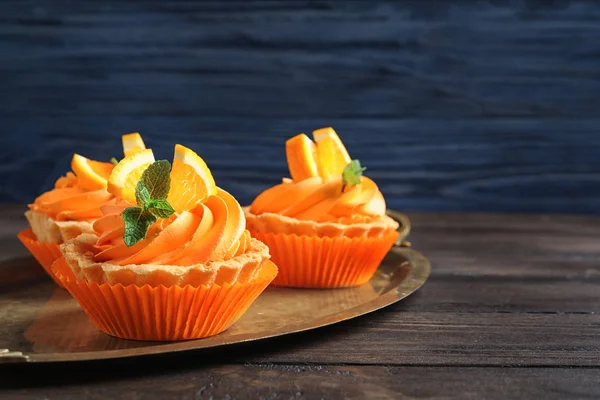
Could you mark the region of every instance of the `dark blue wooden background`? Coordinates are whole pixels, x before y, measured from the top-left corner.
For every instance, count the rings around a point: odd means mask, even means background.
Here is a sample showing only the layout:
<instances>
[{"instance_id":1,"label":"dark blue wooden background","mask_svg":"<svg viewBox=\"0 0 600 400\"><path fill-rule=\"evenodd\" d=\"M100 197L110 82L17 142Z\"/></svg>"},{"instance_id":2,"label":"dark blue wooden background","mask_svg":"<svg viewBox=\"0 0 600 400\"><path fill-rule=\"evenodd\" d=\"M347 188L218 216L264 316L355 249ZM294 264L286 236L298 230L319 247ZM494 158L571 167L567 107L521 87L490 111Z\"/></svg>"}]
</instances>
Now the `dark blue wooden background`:
<instances>
[{"instance_id":1,"label":"dark blue wooden background","mask_svg":"<svg viewBox=\"0 0 600 400\"><path fill-rule=\"evenodd\" d=\"M5 1L0 2L0 202L30 201L66 170L73 151L97 159L120 155L120 134L139 130L160 157L170 158L174 141L193 147L206 159L218 182L245 203L286 174L284 138L330 124L338 130L353 155L369 167L368 173L379 183L391 207L403 210L489 211L600 213L600 2L567 1L455 2L317 1L207 2L135 1Z\"/></svg>"}]
</instances>

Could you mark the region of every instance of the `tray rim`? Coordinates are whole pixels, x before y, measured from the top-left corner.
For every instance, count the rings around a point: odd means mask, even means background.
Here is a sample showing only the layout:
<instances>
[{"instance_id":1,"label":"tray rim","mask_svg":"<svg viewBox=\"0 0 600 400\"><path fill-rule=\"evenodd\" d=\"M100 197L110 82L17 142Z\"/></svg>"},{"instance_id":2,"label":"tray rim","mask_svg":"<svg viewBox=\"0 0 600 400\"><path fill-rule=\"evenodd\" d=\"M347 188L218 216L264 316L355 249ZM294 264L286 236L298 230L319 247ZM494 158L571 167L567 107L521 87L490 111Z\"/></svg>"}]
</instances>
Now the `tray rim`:
<instances>
[{"instance_id":1,"label":"tray rim","mask_svg":"<svg viewBox=\"0 0 600 400\"><path fill-rule=\"evenodd\" d=\"M412 265L407 274L384 293L370 301L339 312L314 319L309 323L303 322L256 334L241 334L224 338L219 335L208 338L174 342L164 342L149 346L126 349L105 350L67 353L25 353L0 348L0 364L73 362L131 358L212 348L262 340L294 334L328 326L362 316L371 313L398 302L417 291L426 281L430 275L431 265L429 260L421 253L411 248L402 246L403 240L408 234L410 230L410 222L405 215L388 209L388 214L400 223L400 236L396 245L389 250L402 256Z\"/></svg>"}]
</instances>

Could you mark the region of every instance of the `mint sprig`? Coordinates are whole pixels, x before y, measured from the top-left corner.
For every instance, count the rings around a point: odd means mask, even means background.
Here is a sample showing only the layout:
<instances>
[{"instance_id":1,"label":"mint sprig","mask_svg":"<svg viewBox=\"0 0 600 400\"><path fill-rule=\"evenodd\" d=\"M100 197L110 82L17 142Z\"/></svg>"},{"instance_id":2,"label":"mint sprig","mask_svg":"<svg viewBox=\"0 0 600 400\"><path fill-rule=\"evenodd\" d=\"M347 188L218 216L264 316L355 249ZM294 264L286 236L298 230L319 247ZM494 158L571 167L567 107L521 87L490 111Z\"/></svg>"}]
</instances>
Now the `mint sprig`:
<instances>
[{"instance_id":1,"label":"mint sprig","mask_svg":"<svg viewBox=\"0 0 600 400\"><path fill-rule=\"evenodd\" d=\"M146 205L146 210L151 214L158 218L167 218L172 215L175 211L166 199L151 199Z\"/></svg>"},{"instance_id":2,"label":"mint sprig","mask_svg":"<svg viewBox=\"0 0 600 400\"><path fill-rule=\"evenodd\" d=\"M362 172L368 168L362 167L359 160L352 160L344 169L342 173L342 177L343 183L342 188L342 192L344 192L346 186L354 186L360 184L361 180Z\"/></svg>"},{"instance_id":3,"label":"mint sprig","mask_svg":"<svg viewBox=\"0 0 600 400\"><path fill-rule=\"evenodd\" d=\"M134 245L145 237L150 226L160 218L167 218L172 215L175 211L167 200L171 182L170 177L171 164L166 160L159 160L149 165L142 175L136 187L135 193L137 206L126 208L123 212L123 219L125 223L124 243L129 247Z\"/></svg>"},{"instance_id":4,"label":"mint sprig","mask_svg":"<svg viewBox=\"0 0 600 400\"><path fill-rule=\"evenodd\" d=\"M170 189L170 172L171 166L168 160L158 160L151 164L144 172L136 188L136 200L139 192L143 197L143 202L145 203L150 200L166 199Z\"/></svg>"},{"instance_id":5,"label":"mint sprig","mask_svg":"<svg viewBox=\"0 0 600 400\"><path fill-rule=\"evenodd\" d=\"M140 207L128 207L123 212L123 218L125 222L124 242L128 247L132 246L144 238L150 226L156 221L156 217L148 212L144 211L144 209Z\"/></svg>"}]
</instances>

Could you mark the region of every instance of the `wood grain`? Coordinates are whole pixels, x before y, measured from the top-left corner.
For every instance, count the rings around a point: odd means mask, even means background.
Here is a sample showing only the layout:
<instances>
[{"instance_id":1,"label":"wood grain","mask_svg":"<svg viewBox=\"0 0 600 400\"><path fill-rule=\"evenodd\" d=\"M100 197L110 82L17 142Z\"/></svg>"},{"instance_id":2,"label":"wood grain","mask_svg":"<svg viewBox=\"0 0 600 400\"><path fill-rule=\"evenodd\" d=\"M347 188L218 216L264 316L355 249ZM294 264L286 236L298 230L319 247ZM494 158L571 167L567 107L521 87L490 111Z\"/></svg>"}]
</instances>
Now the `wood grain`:
<instances>
[{"instance_id":1,"label":"wood grain","mask_svg":"<svg viewBox=\"0 0 600 400\"><path fill-rule=\"evenodd\" d=\"M432 259L432 275L424 287L408 299L374 314L318 330L271 340L206 351L129 360L65 364L59 366L29 365L0 369L0 382L4 388L3 398L33 398L45 395L50 398L162 398L307 398L429 398L433 399L526 398L597 398L600 387L597 377L600 370L600 300L598 296L600 251L597 245L598 217L554 215L410 213L413 229L409 238L414 247ZM23 204L0 208L0 264L7 272L32 262L13 235L26 224L22 216ZM40 277L22 273L22 285ZM42 377L31 382L31 375Z\"/></svg>"},{"instance_id":2,"label":"wood grain","mask_svg":"<svg viewBox=\"0 0 600 400\"><path fill-rule=\"evenodd\" d=\"M296 336L291 340L274 341L268 353L251 355L244 354L238 361L246 360L289 364L314 362L337 363L342 359L344 363L375 365L379 364L402 366L410 365L419 366L547 366L558 367L575 366L600 367L600 316L594 315L495 313L450 311L438 312L404 312L397 308L395 313L382 313L366 316L355 321L341 324Z\"/></svg>"},{"instance_id":3,"label":"wood grain","mask_svg":"<svg viewBox=\"0 0 600 400\"><path fill-rule=\"evenodd\" d=\"M254 345L247 347L240 357L232 357L237 363L243 361L290 363L299 362L403 365L558 366L600 366L600 325L598 288L600 281L598 266L600 251L596 244L600 226L598 218L579 216L505 215L483 214L421 214L408 214L414 226L409 238L415 247L432 259L432 274L426 285L411 297L378 313L331 327L270 342L268 354L254 353ZM7 272L26 262L26 252L12 236L25 224L20 214L23 206L15 205L0 211L0 220L4 221L0 239L7 260L3 264ZM23 282L40 277L23 275Z\"/></svg>"},{"instance_id":4,"label":"wood grain","mask_svg":"<svg viewBox=\"0 0 600 400\"><path fill-rule=\"evenodd\" d=\"M30 201L67 169L73 151L101 160L120 155L118 135L140 130L161 157L170 158L174 141L190 145L207 159L219 183L245 203L287 174L282 150L285 137L331 124L338 129L354 157L366 164L393 208L407 210L600 213L598 120L600 113L600 44L594 39L600 32L600 5L592 1L450 2L365 2L343 1L195 2L48 2L36 0L30 2L8 1L0 3L0 113L4 132L0 138L0 201Z\"/></svg>"},{"instance_id":5,"label":"wood grain","mask_svg":"<svg viewBox=\"0 0 600 400\"><path fill-rule=\"evenodd\" d=\"M156 399L161 398L194 399L259 399L264 400L293 399L455 399L466 400L520 398L564 399L568 398L593 399L600 396L600 386L597 379L597 370L586 369L510 368L421 368L369 366L303 365L295 366L264 364L245 364L198 368L190 371L166 372L169 379L168 384L152 375L139 377L133 387L130 380L111 380L109 384L101 378L110 378L113 374L106 370L95 368L85 381L69 386L60 386L65 381L60 374L54 373L49 376L56 380L50 381L46 375L34 388L6 390L3 398L36 399L41 397L67 399ZM10 386L20 386L18 380ZM136 373L124 372L127 377Z\"/></svg>"}]
</instances>

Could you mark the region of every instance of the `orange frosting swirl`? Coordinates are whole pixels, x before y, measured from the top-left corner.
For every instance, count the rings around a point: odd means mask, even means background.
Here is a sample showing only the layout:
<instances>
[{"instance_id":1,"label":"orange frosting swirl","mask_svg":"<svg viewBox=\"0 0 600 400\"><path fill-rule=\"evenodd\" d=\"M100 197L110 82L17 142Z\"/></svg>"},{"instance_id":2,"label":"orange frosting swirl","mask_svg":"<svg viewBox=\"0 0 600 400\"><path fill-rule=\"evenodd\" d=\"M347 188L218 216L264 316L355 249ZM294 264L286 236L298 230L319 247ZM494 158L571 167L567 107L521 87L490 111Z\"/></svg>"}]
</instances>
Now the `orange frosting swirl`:
<instances>
[{"instance_id":1,"label":"orange frosting swirl","mask_svg":"<svg viewBox=\"0 0 600 400\"><path fill-rule=\"evenodd\" d=\"M321 177L315 176L296 182L289 179L284 179L283 183L268 189L259 195L250 206L250 213L257 215L265 213L272 213L297 219L318 222L333 222L343 224L366 223L378 220L385 216L386 204L384 199L376 184L369 178L362 176L360 185L347 187L342 191L343 182L341 178L331 180L325 183Z\"/></svg>"},{"instance_id":2,"label":"orange frosting swirl","mask_svg":"<svg viewBox=\"0 0 600 400\"><path fill-rule=\"evenodd\" d=\"M94 256L95 262L109 262L117 265L148 264L190 266L197 264L204 264L211 261L224 261L245 253L249 249L251 240L250 234L245 228L245 217L239 203L227 192L218 187L217 194L210 196L190 210L177 213L166 219L160 219L149 227L146 237L131 247L127 247L123 238L125 232L124 223L121 213L129 204L109 204L102 207L103 217L97 220L93 226L99 237L95 247L96 252Z\"/></svg>"},{"instance_id":3,"label":"orange frosting swirl","mask_svg":"<svg viewBox=\"0 0 600 400\"><path fill-rule=\"evenodd\" d=\"M72 172L68 172L65 176L59 178L55 183L55 188L41 195L35 199L34 203L28 206L33 211L40 212L57 221L86 221L90 222L103 216L100 207L115 197L103 189L90 191L83 188L79 185L78 179Z\"/></svg>"}]
</instances>

